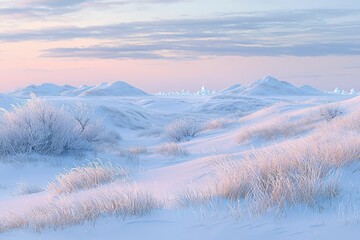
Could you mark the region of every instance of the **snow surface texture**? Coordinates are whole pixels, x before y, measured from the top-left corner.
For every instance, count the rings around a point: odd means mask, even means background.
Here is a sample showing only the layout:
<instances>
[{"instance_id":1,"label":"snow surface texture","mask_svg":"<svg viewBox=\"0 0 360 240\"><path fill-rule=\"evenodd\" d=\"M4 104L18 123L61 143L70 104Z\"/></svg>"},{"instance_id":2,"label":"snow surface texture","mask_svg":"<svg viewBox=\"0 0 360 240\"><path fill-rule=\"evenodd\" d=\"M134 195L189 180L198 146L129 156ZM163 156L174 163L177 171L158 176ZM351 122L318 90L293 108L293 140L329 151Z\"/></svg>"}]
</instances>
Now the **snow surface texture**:
<instances>
[{"instance_id":1,"label":"snow surface texture","mask_svg":"<svg viewBox=\"0 0 360 240\"><path fill-rule=\"evenodd\" d=\"M117 137L111 145L96 144L96 148L77 154L44 155L43 151L27 151L19 153L8 152L0 158L0 239L126 239L330 239L355 239L360 233L360 190L358 184L360 180L360 98L353 95L319 94L309 86L299 88L271 78L265 78L245 87L236 85L220 93L202 96L124 95L109 89L130 89L125 85L101 84L85 97L81 94L95 88L85 86L67 91L52 90L42 102L52 106L46 119L41 115L25 113L32 120L11 121L15 128L41 122L35 133L27 128L26 136L37 139L37 133L43 133L43 125L52 130L53 113L57 109L77 126L75 134L81 136L82 126L90 116L100 129L107 129ZM28 105L14 96L0 95L1 124L7 123L4 118L19 116L10 104L20 104L17 109ZM63 139L63 135L45 136L40 134L42 146L46 146L47 137ZM71 111L76 105L82 106L82 111ZM17 136L12 136L14 143Z\"/></svg>"}]
</instances>

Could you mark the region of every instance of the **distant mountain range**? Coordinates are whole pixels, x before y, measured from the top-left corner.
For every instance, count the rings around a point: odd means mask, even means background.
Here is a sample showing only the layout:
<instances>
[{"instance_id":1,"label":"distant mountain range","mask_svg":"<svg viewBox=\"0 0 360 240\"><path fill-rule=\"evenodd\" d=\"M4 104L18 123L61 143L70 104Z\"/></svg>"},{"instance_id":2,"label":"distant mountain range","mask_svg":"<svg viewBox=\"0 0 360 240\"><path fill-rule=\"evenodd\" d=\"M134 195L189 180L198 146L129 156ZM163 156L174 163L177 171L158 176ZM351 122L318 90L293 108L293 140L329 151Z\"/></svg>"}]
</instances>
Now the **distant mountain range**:
<instances>
[{"instance_id":1,"label":"distant mountain range","mask_svg":"<svg viewBox=\"0 0 360 240\"><path fill-rule=\"evenodd\" d=\"M90 86L84 85L77 88L72 86L67 85L61 86L55 84L47 83L40 85L33 85L8 93L11 95L21 97L28 97L32 94L35 94L37 96L76 96L83 97L106 96L144 96L148 94L141 90L131 85L121 81L111 83L104 83L94 86Z\"/></svg>"},{"instance_id":2,"label":"distant mountain range","mask_svg":"<svg viewBox=\"0 0 360 240\"><path fill-rule=\"evenodd\" d=\"M265 77L265 78L258 80L253 83L249 85L243 86L245 85L236 84L230 87L219 92L219 94L243 95L258 96L295 96L318 95L324 95L325 93L312 87L308 85L305 85L301 87L297 87L285 81L282 81L270 76Z\"/></svg>"},{"instance_id":3,"label":"distant mountain range","mask_svg":"<svg viewBox=\"0 0 360 240\"><path fill-rule=\"evenodd\" d=\"M10 95L20 97L28 97L32 94L39 96L66 96L83 97L112 96L145 96L149 94L127 83L120 81L112 83L104 83L94 86L90 86L84 85L79 87L75 87L68 85L61 86L49 83L47 83L40 85L32 85L9 93ZM217 93L213 92L210 94L197 94L200 95L211 95L215 94L228 95L263 96L296 96L319 95L327 94L308 85L297 87L285 81L282 81L270 76L265 77L265 78L258 80L251 84L245 86L245 85L236 84ZM177 95L183 95L182 92ZM207 89L204 86L203 89Z\"/></svg>"}]
</instances>

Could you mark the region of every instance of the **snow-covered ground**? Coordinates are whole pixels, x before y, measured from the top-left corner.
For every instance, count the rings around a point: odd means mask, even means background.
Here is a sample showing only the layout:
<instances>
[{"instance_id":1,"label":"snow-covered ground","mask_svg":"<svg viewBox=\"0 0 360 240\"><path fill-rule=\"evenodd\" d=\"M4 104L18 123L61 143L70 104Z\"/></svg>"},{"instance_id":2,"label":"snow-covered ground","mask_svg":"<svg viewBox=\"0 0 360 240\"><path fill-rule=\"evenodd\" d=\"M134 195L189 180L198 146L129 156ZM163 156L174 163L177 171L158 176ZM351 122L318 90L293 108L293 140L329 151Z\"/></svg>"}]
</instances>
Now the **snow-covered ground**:
<instances>
[{"instance_id":1,"label":"snow-covered ground","mask_svg":"<svg viewBox=\"0 0 360 240\"><path fill-rule=\"evenodd\" d=\"M360 180L360 98L355 95L343 95L325 94L309 86L299 87L268 77L247 86L236 85L216 93L200 95L150 95L121 82L90 87L84 86L77 88L66 86L60 89L51 85L33 86L9 94L0 95L0 106L3 110L3 116L12 111L11 104L24 104L32 92L44 99L46 103L80 118L84 116L73 110L74 105L84 105L91 123L101 119L101 128L117 138L109 144L98 142L80 153L72 152L45 155L35 151L36 146L22 153L12 151L1 154L0 167L0 231L0 239L226 239L356 239L360 234L360 190L358 184ZM1 125L6 127L7 123L2 116ZM2 145L7 142L0 137Z\"/></svg>"}]
</instances>

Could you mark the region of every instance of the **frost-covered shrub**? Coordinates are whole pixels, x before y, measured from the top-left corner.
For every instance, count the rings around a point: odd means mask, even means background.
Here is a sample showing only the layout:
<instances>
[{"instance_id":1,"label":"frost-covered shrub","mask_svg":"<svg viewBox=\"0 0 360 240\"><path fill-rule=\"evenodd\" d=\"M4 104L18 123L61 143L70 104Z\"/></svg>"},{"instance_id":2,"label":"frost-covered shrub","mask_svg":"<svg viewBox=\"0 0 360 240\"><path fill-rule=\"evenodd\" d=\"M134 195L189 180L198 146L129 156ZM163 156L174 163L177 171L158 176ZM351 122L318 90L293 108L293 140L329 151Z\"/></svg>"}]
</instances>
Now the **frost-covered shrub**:
<instances>
[{"instance_id":1,"label":"frost-covered shrub","mask_svg":"<svg viewBox=\"0 0 360 240\"><path fill-rule=\"evenodd\" d=\"M188 138L196 136L200 131L201 129L200 125L196 120L192 119L180 119L172 122L165 126L165 131L168 138L173 141L178 141L176 142L182 141Z\"/></svg>"},{"instance_id":2,"label":"frost-covered shrub","mask_svg":"<svg viewBox=\"0 0 360 240\"><path fill-rule=\"evenodd\" d=\"M113 141L115 138L104 129L101 126L100 122L93 122L89 120L86 125L82 126L70 113L63 108L58 108L48 103L43 99L33 98L25 104L14 107L13 111L5 112L0 118L0 155L30 154L34 153L44 155L60 155L65 153L92 150L101 143Z\"/></svg>"}]
</instances>

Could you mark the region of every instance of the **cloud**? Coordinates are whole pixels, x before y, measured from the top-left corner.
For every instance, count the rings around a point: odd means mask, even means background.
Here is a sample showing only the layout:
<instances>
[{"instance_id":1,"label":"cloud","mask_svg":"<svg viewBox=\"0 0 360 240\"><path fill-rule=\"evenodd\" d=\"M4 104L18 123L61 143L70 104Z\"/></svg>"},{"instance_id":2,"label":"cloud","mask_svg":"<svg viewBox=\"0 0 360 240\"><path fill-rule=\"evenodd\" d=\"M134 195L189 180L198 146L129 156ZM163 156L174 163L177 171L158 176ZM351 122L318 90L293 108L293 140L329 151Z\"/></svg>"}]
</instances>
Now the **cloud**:
<instances>
[{"instance_id":1,"label":"cloud","mask_svg":"<svg viewBox=\"0 0 360 240\"><path fill-rule=\"evenodd\" d=\"M131 4L168 4L180 2L186 2L192 0L16 0L12 6L7 6L0 3L0 18L11 16L20 16L29 18L34 17L44 17L64 14L78 11L83 10L87 8L109 8L115 6Z\"/></svg>"},{"instance_id":2,"label":"cloud","mask_svg":"<svg viewBox=\"0 0 360 240\"><path fill-rule=\"evenodd\" d=\"M240 13L205 18L191 19L180 19L122 23L102 26L78 27L66 27L28 31L22 31L10 33L0 33L0 41L11 42L32 40L51 41L92 38L105 43L83 47L63 48L56 48L44 50L43 55L47 57L70 58L156 59L177 59L216 56L316 56L339 55L360 55L360 22L358 17L360 10L332 9L314 9L306 10Z\"/></svg>"},{"instance_id":3,"label":"cloud","mask_svg":"<svg viewBox=\"0 0 360 240\"><path fill-rule=\"evenodd\" d=\"M18 0L17 3L21 5L29 6L46 7L62 7L73 6L88 2L93 2L96 0Z\"/></svg>"},{"instance_id":4,"label":"cloud","mask_svg":"<svg viewBox=\"0 0 360 240\"><path fill-rule=\"evenodd\" d=\"M266 56L297 56L301 57L314 56L347 55L360 55L360 44L347 45L329 44L306 44L290 46L241 46L241 43L222 41L220 42L216 41L206 41L188 42L180 41L173 43L163 43L143 45L121 45L112 47L104 46L92 46L81 48L57 48L45 50L43 56L47 57L62 58L86 58L109 59L186 59L196 58L204 56ZM357 48L355 52L352 47Z\"/></svg>"}]
</instances>

